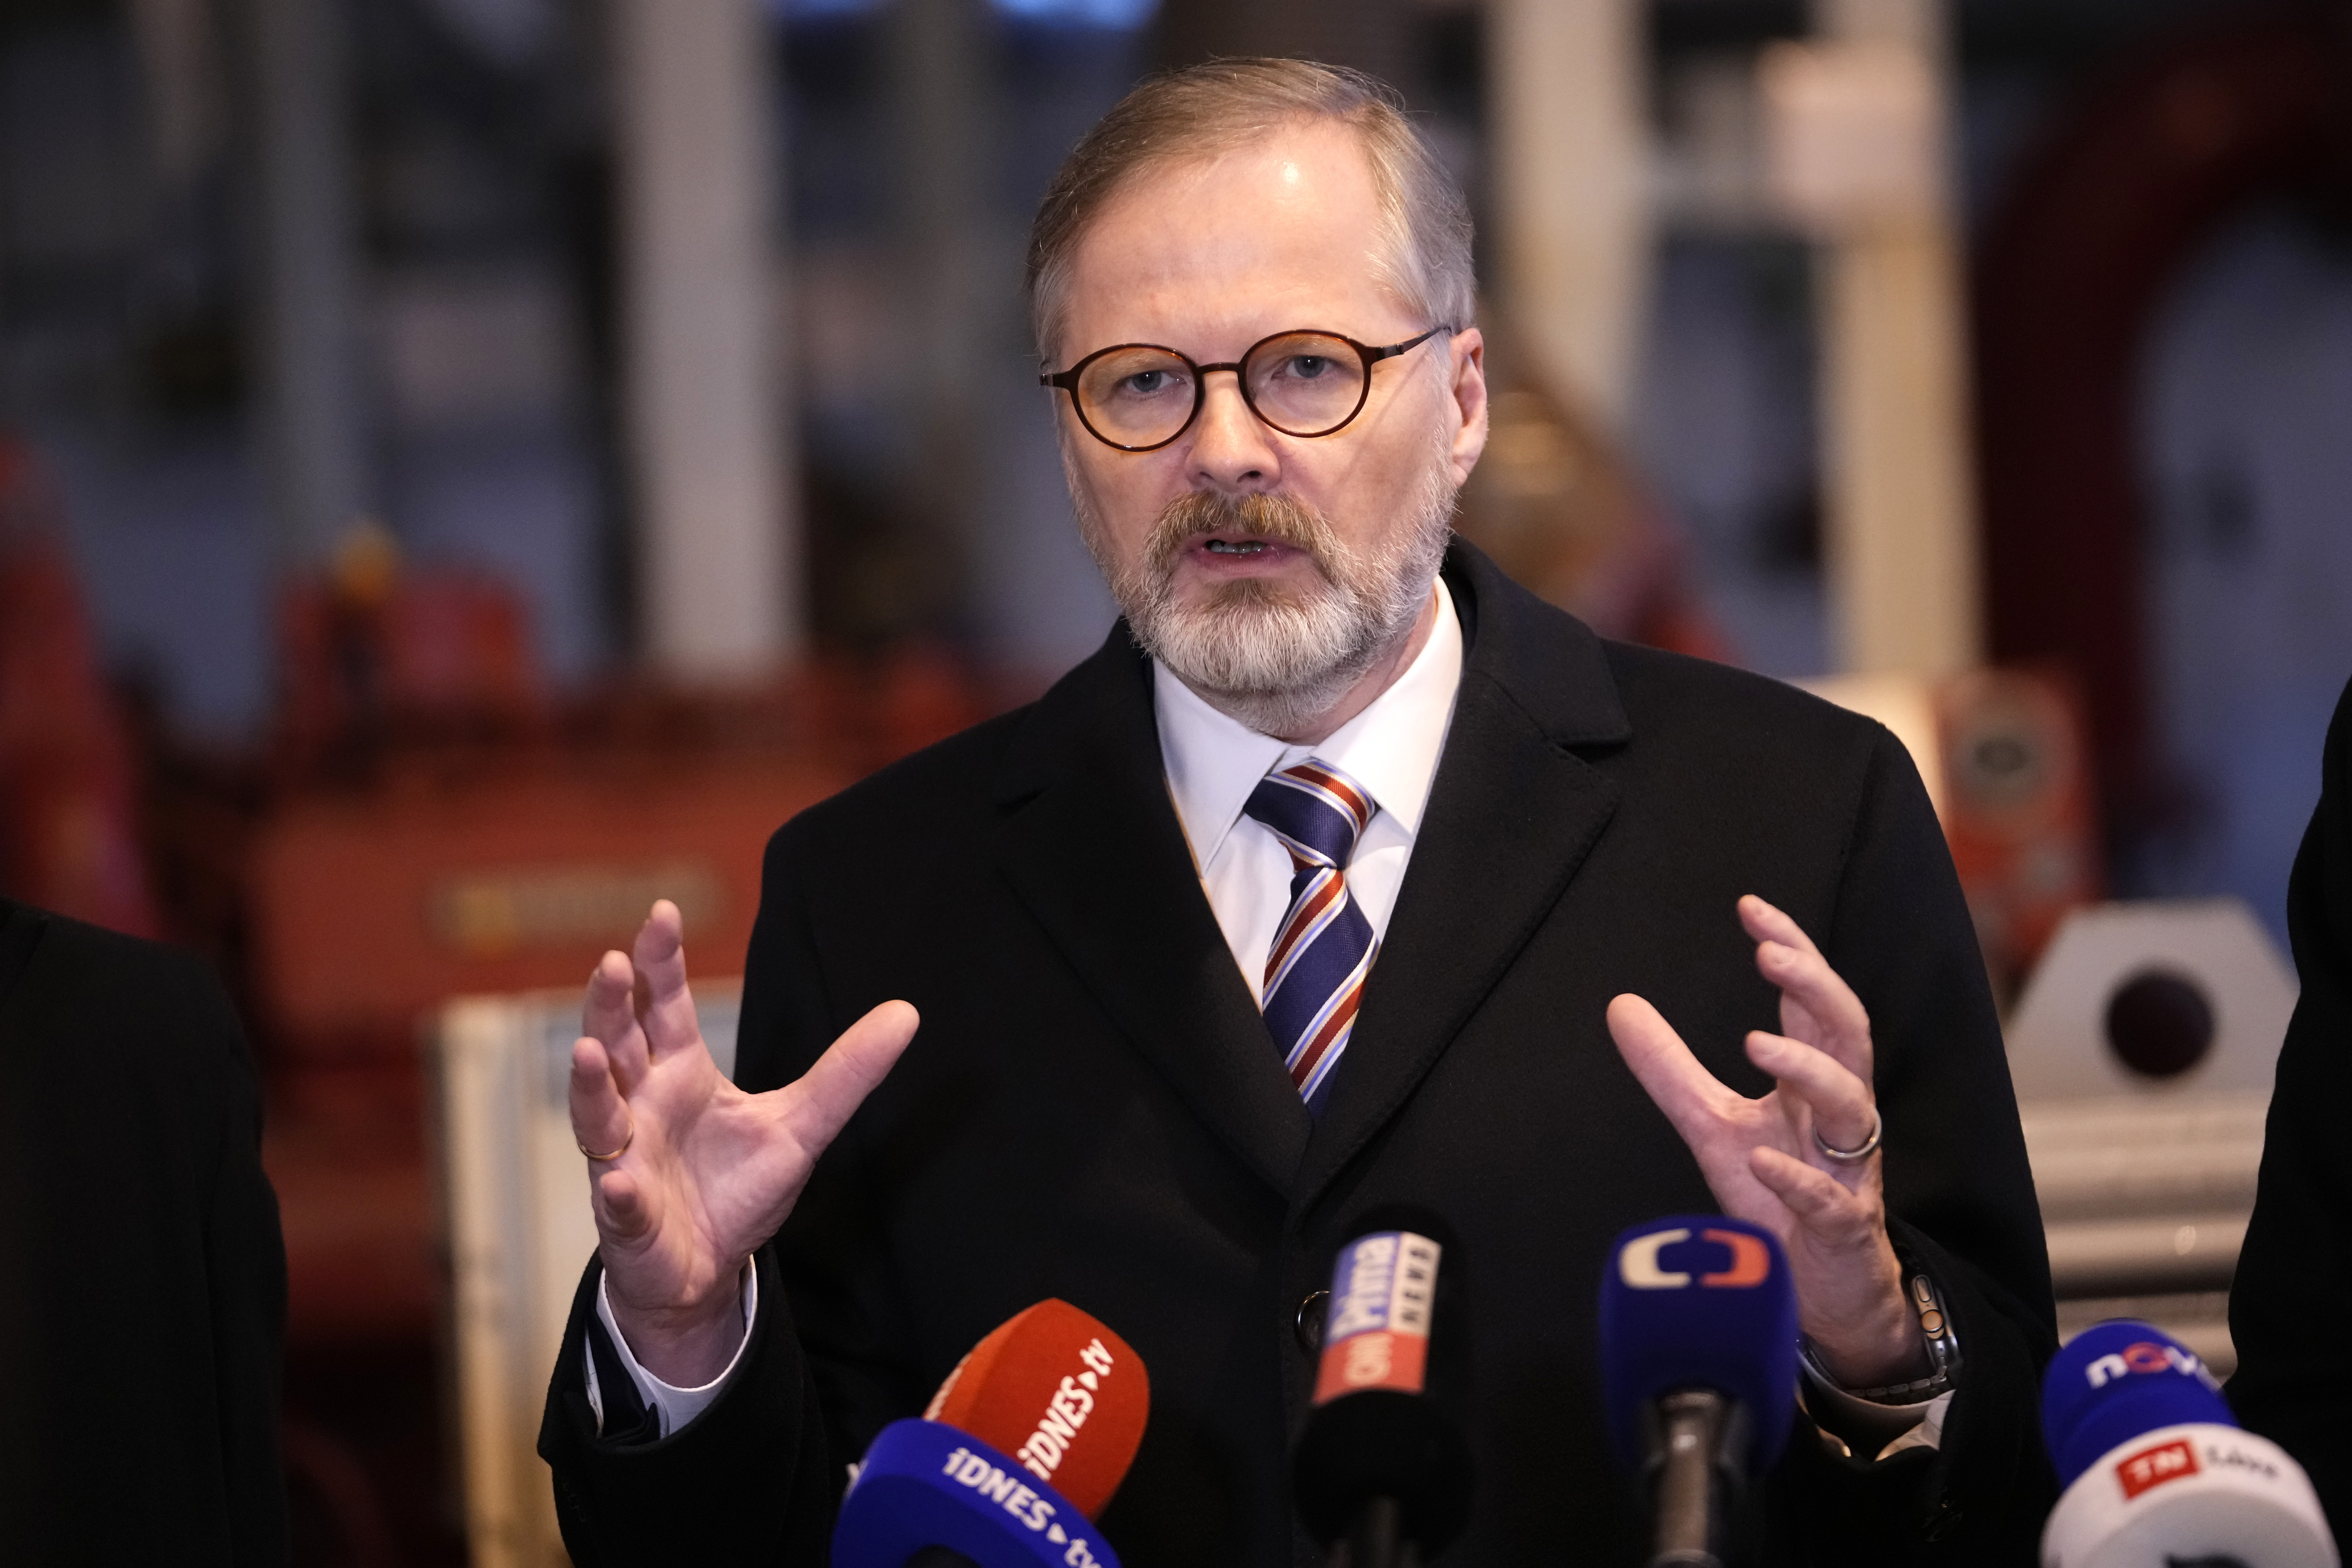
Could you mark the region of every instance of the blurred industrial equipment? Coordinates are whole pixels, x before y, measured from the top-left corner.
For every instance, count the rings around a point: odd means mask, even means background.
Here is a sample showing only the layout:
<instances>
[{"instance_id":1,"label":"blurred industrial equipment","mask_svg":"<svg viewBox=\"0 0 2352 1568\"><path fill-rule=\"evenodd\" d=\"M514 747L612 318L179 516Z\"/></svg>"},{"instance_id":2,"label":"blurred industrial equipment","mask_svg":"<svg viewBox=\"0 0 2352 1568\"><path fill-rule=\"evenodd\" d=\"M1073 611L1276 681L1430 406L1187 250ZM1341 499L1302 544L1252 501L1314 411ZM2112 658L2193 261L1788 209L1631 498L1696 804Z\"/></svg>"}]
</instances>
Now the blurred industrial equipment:
<instances>
[{"instance_id":1,"label":"blurred industrial equipment","mask_svg":"<svg viewBox=\"0 0 2352 1568\"><path fill-rule=\"evenodd\" d=\"M974 721L986 711L980 692L950 668L908 650L877 667L828 666L720 696L620 684L559 708L542 693L520 605L494 582L428 572L411 574L365 535L342 552L331 578L289 588L283 618L284 715L262 786L230 858L247 994L271 1055L270 1168L282 1194L296 1338L426 1331L443 1289L427 1185L417 1039L448 996L581 984L599 952L626 942L656 897L680 904L692 947L725 968L748 943L766 837L786 819L883 762Z\"/></svg>"},{"instance_id":2,"label":"blurred industrial equipment","mask_svg":"<svg viewBox=\"0 0 2352 1568\"><path fill-rule=\"evenodd\" d=\"M551 1476L535 1451L547 1385L581 1273L597 1246L582 1161L572 1134L567 1102L571 1047L579 1032L579 994L568 990L454 999L440 1010L432 1035L442 1202L449 1239L457 1403L467 1529L474 1568L557 1568L567 1563L555 1521ZM728 981L696 983L697 1013L706 1039L723 1073L733 1073L739 989Z\"/></svg>"},{"instance_id":3,"label":"blurred industrial equipment","mask_svg":"<svg viewBox=\"0 0 2352 1568\"><path fill-rule=\"evenodd\" d=\"M2121 837L2146 830L2168 811L2169 789L2149 745L2152 701L2144 543L2155 524L2134 462L2146 329L2168 286L2198 246L2251 199L2273 192L2297 195L2340 226L2352 206L2352 137L2345 132L2345 105L2352 102L2352 35L2336 5L2220 6L2210 19L2109 69L2073 100L2009 183L1980 242L1973 297L1990 650L1998 661L2062 661L2082 684L2105 816Z\"/></svg>"},{"instance_id":4,"label":"blurred industrial equipment","mask_svg":"<svg viewBox=\"0 0 2352 1568\"><path fill-rule=\"evenodd\" d=\"M2068 682L2045 671L1975 670L1938 679L1893 674L1832 677L1802 683L1819 695L1882 721L1906 743L1937 812L1969 904L1997 997L2005 1006L2014 999L2063 919L2101 896L2095 798L2082 718Z\"/></svg>"},{"instance_id":5,"label":"blurred industrial equipment","mask_svg":"<svg viewBox=\"0 0 2352 1568\"><path fill-rule=\"evenodd\" d=\"M2253 914L2236 899L2106 904L2076 910L2067 918L2006 1024L2010 1058L2047 1235L2062 1335L2115 1315L2147 1318L2182 1338L2223 1375L2235 1364L2226 1322L2227 1291L2252 1207L2275 1062L2297 993L2293 977Z\"/></svg>"}]
</instances>

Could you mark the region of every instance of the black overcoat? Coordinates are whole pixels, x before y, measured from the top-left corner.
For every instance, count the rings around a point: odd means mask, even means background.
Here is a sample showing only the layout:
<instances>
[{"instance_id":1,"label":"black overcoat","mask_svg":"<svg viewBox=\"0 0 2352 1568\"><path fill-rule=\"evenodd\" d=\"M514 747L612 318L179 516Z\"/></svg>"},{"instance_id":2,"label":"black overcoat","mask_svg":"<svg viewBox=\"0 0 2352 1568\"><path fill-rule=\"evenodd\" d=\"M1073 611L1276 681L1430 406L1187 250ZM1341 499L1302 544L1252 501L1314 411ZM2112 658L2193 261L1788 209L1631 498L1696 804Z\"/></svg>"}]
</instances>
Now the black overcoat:
<instances>
[{"instance_id":1,"label":"black overcoat","mask_svg":"<svg viewBox=\"0 0 2352 1568\"><path fill-rule=\"evenodd\" d=\"M2301 992L2279 1055L2255 1205L2232 1284L2229 1319L2240 1364L2226 1391L2243 1424L2284 1447L2308 1471L2339 1541L2352 1540L2352 1437L2343 1415L2352 1391L2335 1306L2352 1292L2352 1142L2345 1136L2347 1108L2352 1105L2352 685L2347 685L2330 725L2323 756L2321 796L2301 844L2290 879L2287 917Z\"/></svg>"},{"instance_id":2,"label":"black overcoat","mask_svg":"<svg viewBox=\"0 0 2352 1568\"><path fill-rule=\"evenodd\" d=\"M223 987L196 957L0 899L0 1563L266 1565L288 1561L288 1511L278 1432L287 1276L276 1201L259 1159L260 1099L254 1060Z\"/></svg>"},{"instance_id":3,"label":"black overcoat","mask_svg":"<svg viewBox=\"0 0 2352 1568\"><path fill-rule=\"evenodd\" d=\"M1595 1310L1601 1262L1620 1229L1662 1214L1716 1209L1691 1155L1619 1058L1602 1014L1621 991L1650 996L1718 1077L1749 1094L1769 1087L1741 1054L1745 1030L1777 1027L1777 993L1758 975L1734 903L1758 892L1811 931L1872 1013L1895 1239L1945 1283L1968 1364L1940 1447L1872 1465L1833 1458L1806 1426L1768 1488L1775 1561L2028 1563L2053 1488L2035 1430L2035 1380L2054 1342L2044 1247L1995 1015L1969 921L1934 815L1905 749L1883 728L1782 684L1703 661L1604 641L1457 544L1445 566L1467 642L1456 709L1408 871L1324 1116L1312 1121L1289 1085L1200 885L1163 780L1148 664L1122 627L1039 701L913 756L794 819L773 837L748 964L738 1075L752 1089L785 1083L865 1009L903 996L924 1018L914 1045L827 1154L784 1232L759 1258L765 1309L737 1377L705 1415L668 1438L633 1448L594 1440L579 1371L592 1269L557 1371L541 1441L577 1561L819 1563L835 1478L883 1423L914 1412L975 1340L1039 1298L1063 1297L1115 1327L1146 1359L1154 1396L1145 1447L1103 1523L1131 1568L1311 1562L1285 1496L1286 1447L1304 1417L1314 1363L1293 1324L1352 1216L1382 1201L1424 1204L1457 1228L1465 1256L1479 1486L1470 1531L1442 1561L1478 1568L1637 1562L1638 1514L1609 1450L1597 1401Z\"/></svg>"}]
</instances>

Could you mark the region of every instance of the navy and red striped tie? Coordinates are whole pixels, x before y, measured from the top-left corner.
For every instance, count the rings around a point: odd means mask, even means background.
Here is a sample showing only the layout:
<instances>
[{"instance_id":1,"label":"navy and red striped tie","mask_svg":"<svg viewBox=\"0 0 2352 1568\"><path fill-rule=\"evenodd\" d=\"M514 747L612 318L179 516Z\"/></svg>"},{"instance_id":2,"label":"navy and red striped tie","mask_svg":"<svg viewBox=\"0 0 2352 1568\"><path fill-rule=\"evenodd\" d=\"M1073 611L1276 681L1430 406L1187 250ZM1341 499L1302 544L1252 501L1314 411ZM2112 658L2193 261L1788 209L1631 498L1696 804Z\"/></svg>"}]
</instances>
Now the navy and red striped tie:
<instances>
[{"instance_id":1,"label":"navy and red striped tie","mask_svg":"<svg viewBox=\"0 0 2352 1568\"><path fill-rule=\"evenodd\" d=\"M1312 759L1265 777L1251 795L1244 813L1273 832L1286 847L1294 866L1290 901L1268 957L1262 994L1263 1016L1291 1078L1312 1112L1320 1113L1334 1068L1348 1045L1363 984L1378 949L1370 923L1349 892L1345 873L1361 832L1377 809L1372 798L1354 780L1319 759Z\"/></svg>"}]
</instances>

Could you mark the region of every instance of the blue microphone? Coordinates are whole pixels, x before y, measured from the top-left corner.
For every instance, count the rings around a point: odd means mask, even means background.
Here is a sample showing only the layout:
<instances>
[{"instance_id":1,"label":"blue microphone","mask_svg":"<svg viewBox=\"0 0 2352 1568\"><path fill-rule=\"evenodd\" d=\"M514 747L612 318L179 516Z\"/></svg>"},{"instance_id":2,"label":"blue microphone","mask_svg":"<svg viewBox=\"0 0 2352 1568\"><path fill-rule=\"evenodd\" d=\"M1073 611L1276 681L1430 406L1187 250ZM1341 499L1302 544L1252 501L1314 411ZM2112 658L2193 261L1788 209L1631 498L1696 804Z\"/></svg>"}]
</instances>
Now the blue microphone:
<instances>
[{"instance_id":1,"label":"blue microphone","mask_svg":"<svg viewBox=\"0 0 2352 1568\"><path fill-rule=\"evenodd\" d=\"M2043 1435L2064 1489L2042 1538L2044 1568L2134 1568L2173 1562L2227 1563L2239 1568L2336 1568L2337 1555L2318 1500L2300 1467L2273 1443L2239 1429L2210 1371L2189 1348L2145 1321L2116 1320L2096 1325L2067 1342L2044 1373Z\"/></svg>"},{"instance_id":2,"label":"blue microphone","mask_svg":"<svg viewBox=\"0 0 2352 1568\"><path fill-rule=\"evenodd\" d=\"M843 1502L833 1542L833 1568L904 1568L914 1562L967 1562L981 1568L1118 1568L1118 1559L1084 1513L1025 1466L971 1436L941 1423L910 1417L893 1423L877 1435Z\"/></svg>"},{"instance_id":3,"label":"blue microphone","mask_svg":"<svg viewBox=\"0 0 2352 1568\"><path fill-rule=\"evenodd\" d=\"M1748 1222L1717 1215L1669 1216L1628 1230L1618 1238L1602 1281L1600 1306L1602 1399L1619 1455L1646 1483L1654 1523L1652 1565L1719 1568L1727 1548L1731 1513L1748 1479L1769 1469L1785 1444L1793 1420L1799 1334L1795 1292L1780 1247L1771 1234Z\"/></svg>"}]
</instances>

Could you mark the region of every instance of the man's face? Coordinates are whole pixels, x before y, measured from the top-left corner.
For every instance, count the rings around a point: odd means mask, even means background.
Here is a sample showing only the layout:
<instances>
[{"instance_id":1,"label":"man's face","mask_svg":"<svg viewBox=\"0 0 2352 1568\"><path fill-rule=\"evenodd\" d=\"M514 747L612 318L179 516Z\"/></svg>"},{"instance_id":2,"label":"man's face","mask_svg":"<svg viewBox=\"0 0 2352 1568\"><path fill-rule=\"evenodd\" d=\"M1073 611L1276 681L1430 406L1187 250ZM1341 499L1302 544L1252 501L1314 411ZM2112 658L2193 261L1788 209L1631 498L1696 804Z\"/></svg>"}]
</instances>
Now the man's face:
<instances>
[{"instance_id":1,"label":"man's face","mask_svg":"<svg viewBox=\"0 0 2352 1568\"><path fill-rule=\"evenodd\" d=\"M1475 331L1437 337L1374 368L1364 409L1336 434L1303 438L1276 432L1252 415L1231 373L1210 373L1200 414L1175 442L1146 453L1121 452L1089 435L1058 393L1065 463L1089 545L1145 643L1197 688L1246 699L1250 688L1349 685L1381 650L1360 646L1411 631L1454 492L1478 458L1486 431L1481 340ZM1354 132L1342 126L1316 122L1283 129L1237 153L1146 172L1108 205L1080 240L1055 361L1066 367L1099 347L1143 342L1178 350L1200 363L1233 363L1261 339L1291 329L1319 329L1381 347L1447 324L1419 319L1382 284L1377 267L1381 217L1370 168ZM1337 692L1297 690L1308 700Z\"/></svg>"}]
</instances>

